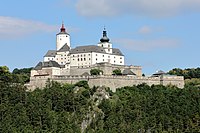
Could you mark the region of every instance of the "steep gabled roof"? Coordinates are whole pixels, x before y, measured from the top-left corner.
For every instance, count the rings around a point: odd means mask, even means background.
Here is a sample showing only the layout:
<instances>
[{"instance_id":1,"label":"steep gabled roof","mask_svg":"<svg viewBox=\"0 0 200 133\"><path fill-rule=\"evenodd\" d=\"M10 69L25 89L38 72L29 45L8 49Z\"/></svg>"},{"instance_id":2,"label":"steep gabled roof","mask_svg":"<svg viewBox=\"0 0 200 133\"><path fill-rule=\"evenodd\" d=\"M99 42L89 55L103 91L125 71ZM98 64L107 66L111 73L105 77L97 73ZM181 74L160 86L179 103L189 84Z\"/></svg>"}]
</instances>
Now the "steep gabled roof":
<instances>
[{"instance_id":1,"label":"steep gabled roof","mask_svg":"<svg viewBox=\"0 0 200 133\"><path fill-rule=\"evenodd\" d=\"M42 68L42 62L40 62L32 69L37 70L41 70Z\"/></svg>"},{"instance_id":2,"label":"steep gabled roof","mask_svg":"<svg viewBox=\"0 0 200 133\"><path fill-rule=\"evenodd\" d=\"M71 54L84 53L93 52L102 53L106 53L104 49L101 47L94 45L89 45L87 46L79 46L73 49L72 48L70 52Z\"/></svg>"},{"instance_id":3,"label":"steep gabled roof","mask_svg":"<svg viewBox=\"0 0 200 133\"><path fill-rule=\"evenodd\" d=\"M122 75L137 75L130 70L130 69L124 69L122 73Z\"/></svg>"},{"instance_id":4,"label":"steep gabled roof","mask_svg":"<svg viewBox=\"0 0 200 133\"><path fill-rule=\"evenodd\" d=\"M44 57L55 57L56 55L56 50L49 50L45 55Z\"/></svg>"},{"instance_id":5,"label":"steep gabled roof","mask_svg":"<svg viewBox=\"0 0 200 133\"><path fill-rule=\"evenodd\" d=\"M158 71L152 75L154 77L162 75L166 75L166 73L164 71L160 70Z\"/></svg>"},{"instance_id":6,"label":"steep gabled roof","mask_svg":"<svg viewBox=\"0 0 200 133\"><path fill-rule=\"evenodd\" d=\"M114 55L118 55L123 56L122 52L118 49L116 48L112 48L112 54Z\"/></svg>"},{"instance_id":7,"label":"steep gabled roof","mask_svg":"<svg viewBox=\"0 0 200 133\"><path fill-rule=\"evenodd\" d=\"M60 65L55 61L49 61L47 62L43 62L43 67L56 67L60 68Z\"/></svg>"},{"instance_id":8,"label":"steep gabled roof","mask_svg":"<svg viewBox=\"0 0 200 133\"><path fill-rule=\"evenodd\" d=\"M41 70L43 68L52 67L56 67L60 68L61 67L57 62L53 61L50 61L46 62L39 62L34 69L37 70Z\"/></svg>"},{"instance_id":9,"label":"steep gabled roof","mask_svg":"<svg viewBox=\"0 0 200 133\"><path fill-rule=\"evenodd\" d=\"M70 48L67 43L56 52L63 52L71 50L70 49Z\"/></svg>"}]
</instances>

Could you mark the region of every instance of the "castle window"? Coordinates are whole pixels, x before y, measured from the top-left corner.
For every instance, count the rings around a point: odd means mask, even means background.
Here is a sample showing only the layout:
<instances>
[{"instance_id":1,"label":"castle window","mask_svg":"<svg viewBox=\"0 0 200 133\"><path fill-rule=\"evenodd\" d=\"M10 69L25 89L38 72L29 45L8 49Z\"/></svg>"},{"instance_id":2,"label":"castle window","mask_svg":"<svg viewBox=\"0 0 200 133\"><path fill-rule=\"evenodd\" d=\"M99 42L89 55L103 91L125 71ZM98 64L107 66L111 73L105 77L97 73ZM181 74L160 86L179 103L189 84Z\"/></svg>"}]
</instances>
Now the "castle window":
<instances>
[{"instance_id":1,"label":"castle window","mask_svg":"<svg viewBox=\"0 0 200 133\"><path fill-rule=\"evenodd\" d=\"M110 47L110 45L107 46Z\"/></svg>"},{"instance_id":2,"label":"castle window","mask_svg":"<svg viewBox=\"0 0 200 133\"><path fill-rule=\"evenodd\" d=\"M104 62L104 59L103 60Z\"/></svg>"},{"instance_id":3,"label":"castle window","mask_svg":"<svg viewBox=\"0 0 200 133\"><path fill-rule=\"evenodd\" d=\"M103 43L102 46L103 48Z\"/></svg>"},{"instance_id":4,"label":"castle window","mask_svg":"<svg viewBox=\"0 0 200 133\"><path fill-rule=\"evenodd\" d=\"M90 58L89 59L90 61Z\"/></svg>"},{"instance_id":5,"label":"castle window","mask_svg":"<svg viewBox=\"0 0 200 133\"><path fill-rule=\"evenodd\" d=\"M90 56L90 54L87 55Z\"/></svg>"},{"instance_id":6,"label":"castle window","mask_svg":"<svg viewBox=\"0 0 200 133\"><path fill-rule=\"evenodd\" d=\"M122 57L119 58L122 59Z\"/></svg>"},{"instance_id":7,"label":"castle window","mask_svg":"<svg viewBox=\"0 0 200 133\"><path fill-rule=\"evenodd\" d=\"M103 55L102 55L103 57L105 56Z\"/></svg>"},{"instance_id":8,"label":"castle window","mask_svg":"<svg viewBox=\"0 0 200 133\"><path fill-rule=\"evenodd\" d=\"M114 57L115 59L115 56Z\"/></svg>"},{"instance_id":9,"label":"castle window","mask_svg":"<svg viewBox=\"0 0 200 133\"><path fill-rule=\"evenodd\" d=\"M122 61L119 62L122 63Z\"/></svg>"},{"instance_id":10,"label":"castle window","mask_svg":"<svg viewBox=\"0 0 200 133\"><path fill-rule=\"evenodd\" d=\"M74 54L73 57L75 57Z\"/></svg>"},{"instance_id":11,"label":"castle window","mask_svg":"<svg viewBox=\"0 0 200 133\"><path fill-rule=\"evenodd\" d=\"M115 61L114 62L115 64Z\"/></svg>"},{"instance_id":12,"label":"castle window","mask_svg":"<svg viewBox=\"0 0 200 133\"><path fill-rule=\"evenodd\" d=\"M97 57L97 54L96 55Z\"/></svg>"},{"instance_id":13,"label":"castle window","mask_svg":"<svg viewBox=\"0 0 200 133\"><path fill-rule=\"evenodd\" d=\"M97 57L96 60L97 62Z\"/></svg>"},{"instance_id":14,"label":"castle window","mask_svg":"<svg viewBox=\"0 0 200 133\"><path fill-rule=\"evenodd\" d=\"M78 60L79 62L79 57Z\"/></svg>"},{"instance_id":15,"label":"castle window","mask_svg":"<svg viewBox=\"0 0 200 133\"><path fill-rule=\"evenodd\" d=\"M110 58L110 56L107 57Z\"/></svg>"},{"instance_id":16,"label":"castle window","mask_svg":"<svg viewBox=\"0 0 200 133\"><path fill-rule=\"evenodd\" d=\"M60 59L63 60L63 58Z\"/></svg>"},{"instance_id":17,"label":"castle window","mask_svg":"<svg viewBox=\"0 0 200 133\"><path fill-rule=\"evenodd\" d=\"M84 61L86 61L86 58L84 58Z\"/></svg>"},{"instance_id":18,"label":"castle window","mask_svg":"<svg viewBox=\"0 0 200 133\"><path fill-rule=\"evenodd\" d=\"M79 55L78 56L79 58Z\"/></svg>"},{"instance_id":19,"label":"castle window","mask_svg":"<svg viewBox=\"0 0 200 133\"><path fill-rule=\"evenodd\" d=\"M110 52L110 49L108 49L108 52Z\"/></svg>"},{"instance_id":20,"label":"castle window","mask_svg":"<svg viewBox=\"0 0 200 133\"><path fill-rule=\"evenodd\" d=\"M82 58L82 55L81 56Z\"/></svg>"},{"instance_id":21,"label":"castle window","mask_svg":"<svg viewBox=\"0 0 200 133\"><path fill-rule=\"evenodd\" d=\"M83 60L81 57L81 62Z\"/></svg>"}]
</instances>

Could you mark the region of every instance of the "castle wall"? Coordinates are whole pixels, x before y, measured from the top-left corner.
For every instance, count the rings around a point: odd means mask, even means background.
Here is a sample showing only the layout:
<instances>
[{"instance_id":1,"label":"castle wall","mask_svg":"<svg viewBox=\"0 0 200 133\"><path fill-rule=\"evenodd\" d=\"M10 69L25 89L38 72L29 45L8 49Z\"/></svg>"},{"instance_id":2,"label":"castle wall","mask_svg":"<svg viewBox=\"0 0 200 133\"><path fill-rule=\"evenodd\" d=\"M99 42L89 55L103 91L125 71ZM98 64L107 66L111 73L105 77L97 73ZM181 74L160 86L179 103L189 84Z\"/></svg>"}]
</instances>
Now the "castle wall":
<instances>
[{"instance_id":1,"label":"castle wall","mask_svg":"<svg viewBox=\"0 0 200 133\"><path fill-rule=\"evenodd\" d=\"M184 83L183 80L184 82L184 77L182 76L178 76L166 75L162 75L161 78L161 84L165 86L167 85L171 85L180 86L178 87L183 88L184 87Z\"/></svg>"},{"instance_id":2,"label":"castle wall","mask_svg":"<svg viewBox=\"0 0 200 133\"><path fill-rule=\"evenodd\" d=\"M111 89L114 93L118 87L119 88L126 86L131 86L140 84L145 83L151 86L152 85L160 85L158 84L168 85L170 84L175 85L180 88L183 88L184 86L184 82L183 78L178 76L174 77L175 80L174 81L172 77L169 78L165 77L146 77L128 76L106 76L102 75L96 76L79 76L77 75L73 76L39 76L31 77L30 86L32 86L32 89L37 87L41 88L45 86L46 85L46 81L49 79L62 83L74 84L82 80L87 80L90 87L97 86L105 86L111 88Z\"/></svg>"}]
</instances>

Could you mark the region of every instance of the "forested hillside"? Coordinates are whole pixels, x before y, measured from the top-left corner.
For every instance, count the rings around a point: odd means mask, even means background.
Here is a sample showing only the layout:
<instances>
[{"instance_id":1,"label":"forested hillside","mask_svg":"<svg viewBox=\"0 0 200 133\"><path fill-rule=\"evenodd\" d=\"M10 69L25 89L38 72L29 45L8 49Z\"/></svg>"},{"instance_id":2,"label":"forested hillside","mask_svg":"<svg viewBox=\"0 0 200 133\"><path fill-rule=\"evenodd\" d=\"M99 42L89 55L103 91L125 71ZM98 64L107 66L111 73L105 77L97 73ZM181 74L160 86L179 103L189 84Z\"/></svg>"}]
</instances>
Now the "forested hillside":
<instances>
[{"instance_id":1,"label":"forested hillside","mask_svg":"<svg viewBox=\"0 0 200 133\"><path fill-rule=\"evenodd\" d=\"M184 76L185 79L200 78L200 68L189 68L185 69L175 68L171 70L168 72L168 74L180 76Z\"/></svg>"},{"instance_id":2,"label":"forested hillside","mask_svg":"<svg viewBox=\"0 0 200 133\"><path fill-rule=\"evenodd\" d=\"M159 132L200 132L200 92L199 81L195 84L187 81L185 89L180 89L173 86L166 86L157 85L149 86L145 84L134 86L119 88L117 89L116 93L110 92L108 88L101 88L109 94L109 98L105 99L96 86L90 89L86 81L81 81L74 85L64 84L49 81L46 87L42 89L37 89L31 92L27 91L22 82L16 82L13 78L14 74L9 72L8 68L0 69L0 132L5 133L19 133L23 132L28 133L43 132L50 133L48 132L78 133L82 131L90 133L106 133L125 132L130 133L137 132L142 133L146 132L150 133ZM83 129L83 122L87 120L91 120L84 130Z\"/></svg>"},{"instance_id":3,"label":"forested hillside","mask_svg":"<svg viewBox=\"0 0 200 133\"><path fill-rule=\"evenodd\" d=\"M28 83L30 80L30 72L32 68L28 68L18 69L17 68L12 71L14 72L10 72L8 67L6 66L0 66L0 82L4 82L17 83L22 83L20 84Z\"/></svg>"}]
</instances>

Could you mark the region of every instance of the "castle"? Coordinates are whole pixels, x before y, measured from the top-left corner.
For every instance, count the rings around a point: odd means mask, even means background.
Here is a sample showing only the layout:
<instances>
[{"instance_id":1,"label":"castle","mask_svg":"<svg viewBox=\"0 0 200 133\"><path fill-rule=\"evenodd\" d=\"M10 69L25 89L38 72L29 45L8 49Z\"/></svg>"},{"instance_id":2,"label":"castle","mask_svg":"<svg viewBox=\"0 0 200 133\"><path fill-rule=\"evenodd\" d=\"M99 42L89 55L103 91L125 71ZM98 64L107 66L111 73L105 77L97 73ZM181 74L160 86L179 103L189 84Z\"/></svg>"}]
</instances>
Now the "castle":
<instances>
[{"instance_id":1,"label":"castle","mask_svg":"<svg viewBox=\"0 0 200 133\"><path fill-rule=\"evenodd\" d=\"M49 50L45 55L43 61L38 63L31 71L30 84L27 86L31 89L38 87L44 87L46 83L47 79L57 81L63 83L68 83L73 84L79 81L83 80L87 80L90 87L97 86L103 86L111 87L112 91L116 91L116 88L135 85L145 83L149 85L158 84L167 85L171 84L183 89L184 85L184 79L182 76L168 75L161 71L158 72L149 77L142 76L142 70L141 66L126 66L124 60L124 56L120 50L116 48L115 49L107 36L106 28L104 28L102 37L97 45L79 46L71 49L70 34L66 32L64 25L63 23L60 31L56 36L56 50ZM99 75L91 75L90 72L91 69L99 69L103 72ZM113 75L113 70L121 70L121 75Z\"/></svg>"}]
</instances>

